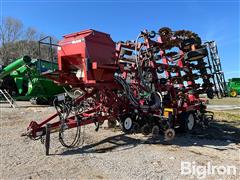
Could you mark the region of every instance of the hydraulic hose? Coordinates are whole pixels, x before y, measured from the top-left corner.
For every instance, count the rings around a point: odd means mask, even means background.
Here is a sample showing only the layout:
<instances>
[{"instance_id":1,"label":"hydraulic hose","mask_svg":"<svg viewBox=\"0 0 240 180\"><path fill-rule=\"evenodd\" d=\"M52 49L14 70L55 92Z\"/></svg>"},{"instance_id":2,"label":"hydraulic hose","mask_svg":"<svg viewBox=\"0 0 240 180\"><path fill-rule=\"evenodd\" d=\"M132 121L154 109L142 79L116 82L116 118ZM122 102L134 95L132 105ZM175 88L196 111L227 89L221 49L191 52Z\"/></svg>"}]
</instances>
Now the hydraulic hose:
<instances>
[{"instance_id":1,"label":"hydraulic hose","mask_svg":"<svg viewBox=\"0 0 240 180\"><path fill-rule=\"evenodd\" d=\"M130 102L134 107L138 107L143 110L145 111L148 110L153 110L160 109L162 106L162 98L160 93L155 93L157 92L152 93L154 100L154 104L152 105L141 105L138 101L134 96L130 88L130 87L126 81L117 75L116 74L115 78L117 82L121 84L124 89L124 90L126 93L127 97L130 101Z\"/></svg>"}]
</instances>

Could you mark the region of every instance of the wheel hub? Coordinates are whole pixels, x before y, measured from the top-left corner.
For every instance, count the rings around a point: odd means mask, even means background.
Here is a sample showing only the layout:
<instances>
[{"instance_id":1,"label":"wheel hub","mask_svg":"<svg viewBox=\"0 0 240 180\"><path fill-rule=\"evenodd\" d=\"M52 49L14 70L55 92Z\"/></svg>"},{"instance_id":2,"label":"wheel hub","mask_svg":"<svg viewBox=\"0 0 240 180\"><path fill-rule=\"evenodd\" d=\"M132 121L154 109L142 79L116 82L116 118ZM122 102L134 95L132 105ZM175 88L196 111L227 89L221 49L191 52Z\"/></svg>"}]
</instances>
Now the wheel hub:
<instances>
[{"instance_id":1,"label":"wheel hub","mask_svg":"<svg viewBox=\"0 0 240 180\"><path fill-rule=\"evenodd\" d=\"M192 130L194 126L194 117L191 113L188 117L188 121L187 124L188 130Z\"/></svg>"},{"instance_id":2,"label":"wheel hub","mask_svg":"<svg viewBox=\"0 0 240 180\"><path fill-rule=\"evenodd\" d=\"M132 122L133 123L131 118L129 117L127 117L124 121L124 127L126 130L130 130L132 126Z\"/></svg>"},{"instance_id":3,"label":"wheel hub","mask_svg":"<svg viewBox=\"0 0 240 180\"><path fill-rule=\"evenodd\" d=\"M165 135L164 138L165 141L169 141L173 139L174 139L175 135L175 133L174 129L170 129L172 128L168 129L167 129L164 134Z\"/></svg>"}]
</instances>

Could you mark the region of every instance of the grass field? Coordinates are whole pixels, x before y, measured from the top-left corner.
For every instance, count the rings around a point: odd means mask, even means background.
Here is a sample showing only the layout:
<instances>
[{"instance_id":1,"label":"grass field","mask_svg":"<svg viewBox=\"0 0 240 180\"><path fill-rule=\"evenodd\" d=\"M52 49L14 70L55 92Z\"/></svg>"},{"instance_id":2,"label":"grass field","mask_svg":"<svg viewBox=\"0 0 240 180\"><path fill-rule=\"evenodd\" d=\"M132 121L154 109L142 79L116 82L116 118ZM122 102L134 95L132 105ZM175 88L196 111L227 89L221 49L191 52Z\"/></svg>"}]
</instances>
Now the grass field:
<instances>
[{"instance_id":1,"label":"grass field","mask_svg":"<svg viewBox=\"0 0 240 180\"><path fill-rule=\"evenodd\" d=\"M214 119L219 122L222 122L229 123L235 127L240 128L240 110L238 109L234 109L236 110L219 110L213 111L214 113ZM209 102L210 105L236 105L240 106L240 98L231 98L227 97L229 98L217 99L210 99Z\"/></svg>"},{"instance_id":2,"label":"grass field","mask_svg":"<svg viewBox=\"0 0 240 180\"><path fill-rule=\"evenodd\" d=\"M209 99L209 104L214 105L239 105L240 107L240 98L233 98L227 97L225 98L219 99L215 98L213 99Z\"/></svg>"}]
</instances>

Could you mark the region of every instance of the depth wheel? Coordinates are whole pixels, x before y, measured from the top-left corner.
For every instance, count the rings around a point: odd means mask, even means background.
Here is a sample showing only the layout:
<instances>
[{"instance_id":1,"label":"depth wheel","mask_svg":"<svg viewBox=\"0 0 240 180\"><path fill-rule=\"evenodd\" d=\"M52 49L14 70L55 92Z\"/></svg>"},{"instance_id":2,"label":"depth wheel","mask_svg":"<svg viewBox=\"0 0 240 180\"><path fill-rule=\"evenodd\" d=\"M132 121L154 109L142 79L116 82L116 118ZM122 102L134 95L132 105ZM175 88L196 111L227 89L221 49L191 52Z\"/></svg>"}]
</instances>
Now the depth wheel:
<instances>
[{"instance_id":1,"label":"depth wheel","mask_svg":"<svg viewBox=\"0 0 240 180\"><path fill-rule=\"evenodd\" d=\"M154 127L153 125L152 132L152 137L153 139L157 139L159 136L160 129L159 128L156 124Z\"/></svg>"},{"instance_id":2,"label":"depth wheel","mask_svg":"<svg viewBox=\"0 0 240 180\"><path fill-rule=\"evenodd\" d=\"M175 132L174 129L170 128L171 129L167 129L164 133L164 141L169 141L173 140L175 136Z\"/></svg>"},{"instance_id":3,"label":"depth wheel","mask_svg":"<svg viewBox=\"0 0 240 180\"><path fill-rule=\"evenodd\" d=\"M151 127L147 124L146 124L142 126L141 129L141 133L146 136L150 134L151 132Z\"/></svg>"}]
</instances>

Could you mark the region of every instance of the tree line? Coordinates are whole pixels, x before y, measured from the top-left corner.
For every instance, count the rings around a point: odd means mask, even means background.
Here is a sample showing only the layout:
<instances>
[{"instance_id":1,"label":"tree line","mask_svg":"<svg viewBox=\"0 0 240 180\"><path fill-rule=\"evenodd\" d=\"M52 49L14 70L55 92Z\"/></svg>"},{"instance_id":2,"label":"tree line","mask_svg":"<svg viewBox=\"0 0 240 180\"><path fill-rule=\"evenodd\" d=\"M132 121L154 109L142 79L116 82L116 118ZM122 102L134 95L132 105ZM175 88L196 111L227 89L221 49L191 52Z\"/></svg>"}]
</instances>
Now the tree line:
<instances>
[{"instance_id":1,"label":"tree line","mask_svg":"<svg viewBox=\"0 0 240 180\"><path fill-rule=\"evenodd\" d=\"M0 64L3 65L7 65L12 62L16 59L25 55L27 55L31 57L32 58L39 58L47 60L50 60L51 56L49 46L45 45L41 45L41 57L39 57L39 52L38 41L47 36L44 34L39 32L36 28L30 27L25 27L22 22L21 20L11 17L4 17L2 22L0 26ZM53 52L54 59L56 59L56 52L58 51L54 47ZM53 38L53 43L57 42L57 38Z\"/></svg>"}]
</instances>

